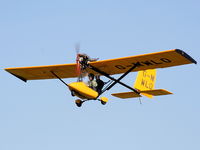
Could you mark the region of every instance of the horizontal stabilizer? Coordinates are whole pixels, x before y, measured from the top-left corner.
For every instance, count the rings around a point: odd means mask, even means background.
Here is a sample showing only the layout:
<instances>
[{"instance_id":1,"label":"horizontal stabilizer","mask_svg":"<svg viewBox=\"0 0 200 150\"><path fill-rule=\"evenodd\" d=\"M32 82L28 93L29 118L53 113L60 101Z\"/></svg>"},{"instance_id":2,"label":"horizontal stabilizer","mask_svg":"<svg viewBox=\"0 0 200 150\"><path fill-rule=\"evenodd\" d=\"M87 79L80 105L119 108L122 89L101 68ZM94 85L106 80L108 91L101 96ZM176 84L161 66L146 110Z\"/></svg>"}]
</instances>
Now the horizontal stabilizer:
<instances>
[{"instance_id":1,"label":"horizontal stabilizer","mask_svg":"<svg viewBox=\"0 0 200 150\"><path fill-rule=\"evenodd\" d=\"M162 89L153 89L155 90L150 90L140 91L141 94L144 94L142 93L154 96L159 96L163 95L174 94L166 90Z\"/></svg>"},{"instance_id":2,"label":"horizontal stabilizer","mask_svg":"<svg viewBox=\"0 0 200 150\"><path fill-rule=\"evenodd\" d=\"M129 98L134 98L141 97L141 96L134 92L125 92L121 93L113 93L112 95L116 97L124 99Z\"/></svg>"},{"instance_id":3,"label":"horizontal stabilizer","mask_svg":"<svg viewBox=\"0 0 200 150\"><path fill-rule=\"evenodd\" d=\"M163 95L174 94L166 90L162 89L156 89L154 90L150 90L140 91L141 94L146 96L150 98L152 98L148 96L159 96ZM112 95L114 96L122 99L133 98L142 97L136 93L132 92L124 92L122 93L113 93Z\"/></svg>"}]
</instances>

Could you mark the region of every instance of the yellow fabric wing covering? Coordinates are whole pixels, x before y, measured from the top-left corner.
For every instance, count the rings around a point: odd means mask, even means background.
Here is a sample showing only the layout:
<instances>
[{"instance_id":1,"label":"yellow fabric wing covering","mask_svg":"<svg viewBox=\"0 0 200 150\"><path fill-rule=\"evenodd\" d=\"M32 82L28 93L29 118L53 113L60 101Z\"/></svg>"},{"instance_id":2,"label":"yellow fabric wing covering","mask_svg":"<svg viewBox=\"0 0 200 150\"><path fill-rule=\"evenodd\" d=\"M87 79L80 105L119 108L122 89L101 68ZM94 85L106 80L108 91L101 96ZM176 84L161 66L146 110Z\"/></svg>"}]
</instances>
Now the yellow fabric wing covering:
<instances>
[{"instance_id":1,"label":"yellow fabric wing covering","mask_svg":"<svg viewBox=\"0 0 200 150\"><path fill-rule=\"evenodd\" d=\"M105 60L93 62L90 62L89 64L110 75L123 73L133 66L133 64L138 63L139 65L138 67L133 70L134 71L144 70L158 68L170 67L180 65L188 64L192 63L196 63L197 62L193 59L187 54L181 50L176 49L172 50L171 50L153 53L126 57L114 59ZM52 79L56 77L50 72L52 71L57 74L60 78L70 78L77 77L76 70L76 64L74 63L72 64L55 65L45 66L24 67L12 68L6 68L5 70L12 74L13 75L23 80L23 81L41 79ZM87 69L88 72L96 74L97 73L90 69Z\"/></svg>"},{"instance_id":2,"label":"yellow fabric wing covering","mask_svg":"<svg viewBox=\"0 0 200 150\"><path fill-rule=\"evenodd\" d=\"M133 72L137 71L150 69L161 68L176 66L181 65L193 63L197 63L194 59L184 52L182 50L174 49L175 50L170 50L159 52L146 54L133 56L120 58L114 59L104 60L95 62L91 62L90 64L95 67L111 75L114 74L119 74L124 73L133 66L133 64L139 63L139 66L133 70Z\"/></svg>"},{"instance_id":3,"label":"yellow fabric wing covering","mask_svg":"<svg viewBox=\"0 0 200 150\"><path fill-rule=\"evenodd\" d=\"M154 96L158 96L172 94L172 93L166 90L162 89L156 89L154 90L150 90L140 91L141 94L144 94L142 93ZM116 97L124 99L131 98L141 97L141 96L133 92L124 92L122 93L113 93L112 95Z\"/></svg>"},{"instance_id":4,"label":"yellow fabric wing covering","mask_svg":"<svg viewBox=\"0 0 200 150\"><path fill-rule=\"evenodd\" d=\"M6 68L5 70L17 77L24 81L28 80L45 79L52 79L57 78L50 72L52 71L61 78L68 78L77 77L76 68L76 64L74 63L75 64L70 64L56 65L42 66L26 67L10 68Z\"/></svg>"}]
</instances>

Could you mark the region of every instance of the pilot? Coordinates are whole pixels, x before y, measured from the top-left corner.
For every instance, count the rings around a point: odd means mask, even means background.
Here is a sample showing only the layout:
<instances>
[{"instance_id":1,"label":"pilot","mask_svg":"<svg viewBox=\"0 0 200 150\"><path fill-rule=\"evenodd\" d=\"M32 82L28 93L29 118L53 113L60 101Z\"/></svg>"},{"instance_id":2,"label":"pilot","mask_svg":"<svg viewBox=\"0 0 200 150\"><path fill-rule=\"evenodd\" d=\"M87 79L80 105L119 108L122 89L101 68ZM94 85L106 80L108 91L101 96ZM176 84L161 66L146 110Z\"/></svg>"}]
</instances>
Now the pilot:
<instances>
[{"instance_id":1,"label":"pilot","mask_svg":"<svg viewBox=\"0 0 200 150\"><path fill-rule=\"evenodd\" d=\"M94 79L94 74L90 73L88 76L89 79L88 84L89 87L96 91L97 89L97 83Z\"/></svg>"},{"instance_id":2,"label":"pilot","mask_svg":"<svg viewBox=\"0 0 200 150\"><path fill-rule=\"evenodd\" d=\"M102 89L105 83L100 79L100 75L96 75L95 77L96 79L97 87L96 88L98 93L101 94L102 93Z\"/></svg>"}]
</instances>

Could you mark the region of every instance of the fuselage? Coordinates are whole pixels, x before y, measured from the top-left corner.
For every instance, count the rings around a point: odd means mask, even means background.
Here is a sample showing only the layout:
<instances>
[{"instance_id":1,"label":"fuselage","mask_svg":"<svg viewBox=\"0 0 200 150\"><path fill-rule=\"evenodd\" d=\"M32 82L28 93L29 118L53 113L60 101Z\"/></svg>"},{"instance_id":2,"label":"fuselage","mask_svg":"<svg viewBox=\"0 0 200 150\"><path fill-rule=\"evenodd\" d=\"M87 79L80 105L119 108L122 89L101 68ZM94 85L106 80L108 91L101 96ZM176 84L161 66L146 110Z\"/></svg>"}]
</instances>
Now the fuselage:
<instances>
[{"instance_id":1,"label":"fuselage","mask_svg":"<svg viewBox=\"0 0 200 150\"><path fill-rule=\"evenodd\" d=\"M75 94L74 95L82 99L88 99L88 100L92 99L96 99L98 96L98 92L97 92L94 90L90 88L83 82L75 82L68 84L68 86L70 90L71 91Z\"/></svg>"}]
</instances>

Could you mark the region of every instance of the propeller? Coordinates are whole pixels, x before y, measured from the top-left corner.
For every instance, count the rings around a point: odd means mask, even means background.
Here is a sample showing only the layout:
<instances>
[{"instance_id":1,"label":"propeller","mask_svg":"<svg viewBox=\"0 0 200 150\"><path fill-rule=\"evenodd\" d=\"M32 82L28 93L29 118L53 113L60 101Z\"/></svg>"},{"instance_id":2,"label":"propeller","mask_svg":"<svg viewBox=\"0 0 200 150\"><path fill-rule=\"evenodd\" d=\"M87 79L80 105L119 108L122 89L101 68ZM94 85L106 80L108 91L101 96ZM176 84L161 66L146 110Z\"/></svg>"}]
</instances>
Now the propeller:
<instances>
[{"instance_id":1,"label":"propeller","mask_svg":"<svg viewBox=\"0 0 200 150\"><path fill-rule=\"evenodd\" d=\"M75 46L76 54L79 54L80 50L80 43L76 43Z\"/></svg>"},{"instance_id":2,"label":"propeller","mask_svg":"<svg viewBox=\"0 0 200 150\"><path fill-rule=\"evenodd\" d=\"M80 49L80 45L78 42L75 46L76 56L76 72L79 77L81 73L81 69L79 59L80 58L79 55Z\"/></svg>"}]
</instances>

